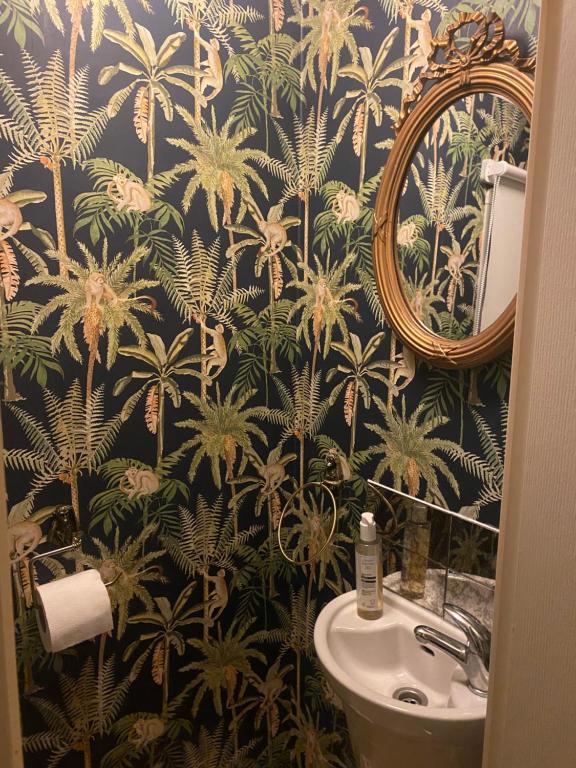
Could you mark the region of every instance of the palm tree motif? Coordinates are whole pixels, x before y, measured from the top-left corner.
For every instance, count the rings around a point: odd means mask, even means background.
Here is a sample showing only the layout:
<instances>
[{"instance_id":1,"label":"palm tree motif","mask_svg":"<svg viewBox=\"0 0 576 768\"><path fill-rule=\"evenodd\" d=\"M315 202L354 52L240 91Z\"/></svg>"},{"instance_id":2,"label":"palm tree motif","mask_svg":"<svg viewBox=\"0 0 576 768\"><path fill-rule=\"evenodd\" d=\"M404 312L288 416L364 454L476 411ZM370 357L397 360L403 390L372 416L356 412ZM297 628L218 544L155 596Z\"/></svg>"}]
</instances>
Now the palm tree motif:
<instances>
[{"instance_id":1,"label":"palm tree motif","mask_svg":"<svg viewBox=\"0 0 576 768\"><path fill-rule=\"evenodd\" d=\"M260 20L261 16L253 7L243 7L237 4L232 0L165 0L166 5L182 26L186 26L191 30L193 38L194 106L194 115L196 120L200 120L203 101L201 97L201 30L204 26L214 38L219 41L220 46L226 48L229 54L233 53L229 38L228 29L233 28L242 28L249 21Z\"/></svg>"},{"instance_id":2,"label":"palm tree motif","mask_svg":"<svg viewBox=\"0 0 576 768\"><path fill-rule=\"evenodd\" d=\"M290 526L284 537L284 546L297 561L310 561L306 568L308 572L307 601L311 600L313 586L316 582L319 591L328 586L338 595L344 590L344 580L342 574L343 567L349 568L349 557L346 547L352 543L352 538L341 532L335 532L329 546L325 546L332 521L332 506L326 503L326 494L321 490L310 489L302 493L294 501L290 516ZM333 575L333 579L328 579L329 572ZM344 508L339 513L345 513Z\"/></svg>"},{"instance_id":3,"label":"palm tree motif","mask_svg":"<svg viewBox=\"0 0 576 768\"><path fill-rule=\"evenodd\" d=\"M284 215L284 204L280 203L270 208L266 217L261 212L253 201L249 206L250 212L256 226L252 227L241 224L228 225L227 228L235 234L245 236L242 240L236 242L226 250L229 258L241 253L248 248L258 247L257 255L254 264L256 277L260 278L265 262L268 267L269 303L272 304L280 298L283 286L283 278L281 257L284 256L284 250L291 247L298 255L299 251L297 244L288 240L288 230L300 224L300 217ZM273 235L269 232L276 232L279 239L273 241ZM286 237L285 243L280 239L285 233Z\"/></svg>"},{"instance_id":4,"label":"palm tree motif","mask_svg":"<svg viewBox=\"0 0 576 768\"><path fill-rule=\"evenodd\" d=\"M195 743L187 741L183 743L183 768L212 768L212 766L227 766L227 768L249 768L249 755L251 744L246 745L238 749L233 737L225 736L223 721L211 733L206 727L201 727Z\"/></svg>"},{"instance_id":5,"label":"palm tree motif","mask_svg":"<svg viewBox=\"0 0 576 768\"><path fill-rule=\"evenodd\" d=\"M90 111L88 103L88 75L86 69L75 74L75 84L73 89L67 84L61 54L58 50L51 56L45 68L41 69L27 52L22 53L28 101L6 72L0 71L0 94L6 105L10 117L0 117L0 137L6 140L11 146L10 158L0 176L0 194L11 184L15 172L36 162L41 163L52 175L58 253L60 258L60 276L66 276L66 268L63 261L67 256L66 235L62 178L62 167L68 159L74 164L82 162L92 154L105 128L108 118L105 107Z\"/></svg>"},{"instance_id":6,"label":"palm tree motif","mask_svg":"<svg viewBox=\"0 0 576 768\"><path fill-rule=\"evenodd\" d=\"M116 457L107 461L98 468L98 473L107 486L103 491L92 495L89 505L90 513L89 530L97 529L101 526L104 534L108 536L128 519L141 520L143 527L147 527L150 518L158 525L160 533L178 535L179 523L174 512L178 500L188 500L190 491L184 481L170 476L169 472L179 463L181 456L177 450L161 461L161 465L153 467L135 458ZM120 417L123 421L130 416L130 410L125 406L120 413Z\"/></svg>"},{"instance_id":7,"label":"palm tree motif","mask_svg":"<svg viewBox=\"0 0 576 768\"><path fill-rule=\"evenodd\" d=\"M62 375L62 368L52 355L50 337L32 334L32 329L41 305L27 301L17 301L6 305L4 291L0 286L0 364L3 370L4 384L3 399L7 402L22 399L15 386L13 373L17 368L24 375L35 381L42 387L46 386L49 370L55 371Z\"/></svg>"},{"instance_id":8,"label":"palm tree motif","mask_svg":"<svg viewBox=\"0 0 576 768\"><path fill-rule=\"evenodd\" d=\"M418 6L430 12L434 10L441 14L446 13L446 6L439 0L379 0L385 12L391 20L397 21L399 16L404 20L404 57L403 72L404 90L410 87L410 67L412 59L411 56L414 46L412 42L412 27L411 22L414 9Z\"/></svg>"},{"instance_id":9,"label":"palm tree motif","mask_svg":"<svg viewBox=\"0 0 576 768\"><path fill-rule=\"evenodd\" d=\"M99 539L93 538L92 542L98 550L98 555L93 555L82 552L74 553L75 560L85 566L98 570L104 583L109 584L108 589L112 610L117 612L116 637L121 638L125 631L128 617L130 603L134 600L140 601L149 612L155 607L152 597L144 583L166 582L161 567L152 563L166 553L164 549L144 554L145 541L156 532L156 525L145 526L137 537L130 537L120 546L119 531L117 527L112 549ZM99 643L98 666L98 695L101 709L100 714L102 719L105 702L103 673L105 656L106 634L101 634Z\"/></svg>"},{"instance_id":10,"label":"palm tree motif","mask_svg":"<svg viewBox=\"0 0 576 768\"><path fill-rule=\"evenodd\" d=\"M29 301L13 302L19 290L21 276L18 256L22 256L36 272L46 271L44 259L17 239L22 230L33 229L29 221L22 221L13 236L2 227L3 234L0 243L0 363L2 367L4 384L3 399L7 401L17 400L22 398L16 389L13 372L17 368L21 368L21 373L34 379L43 386L46 386L48 368L61 372L61 368L55 360L51 359L49 338L32 335L32 327L39 305ZM47 195L43 192L28 189L3 194L3 200L21 209L28 204L45 202Z\"/></svg>"},{"instance_id":11,"label":"palm tree motif","mask_svg":"<svg viewBox=\"0 0 576 768\"><path fill-rule=\"evenodd\" d=\"M359 83L359 87L347 91L334 105L333 115L335 119L349 100L353 102L342 119L338 137L342 136L349 122L353 119L352 143L355 154L360 157L359 189L364 182L368 134L370 115L372 115L376 127L381 127L384 110L378 90L394 86L403 88L403 80L396 77L390 77L391 73L403 67L404 60L400 59L386 65L386 60L400 29L394 28L383 41L374 59L369 47L359 47L360 63L351 63L340 68L337 76L350 78Z\"/></svg>"},{"instance_id":12,"label":"palm tree motif","mask_svg":"<svg viewBox=\"0 0 576 768\"><path fill-rule=\"evenodd\" d=\"M344 341L348 341L349 335L346 320L347 316L358 318L357 302L349 295L361 289L360 283L346 283L346 272L356 260L356 253L350 252L340 261L331 266L329 253L324 267L315 255L316 273L306 264L303 268L304 274L301 280L295 279L289 283L287 287L295 287L303 293L294 303L288 320L301 313L296 338L304 338L306 344L312 352L311 377L315 376L318 353L322 347L321 338L324 333L324 340L322 353L325 358L329 351L335 329L338 328ZM312 328L312 337L310 333L310 324Z\"/></svg>"},{"instance_id":13,"label":"palm tree motif","mask_svg":"<svg viewBox=\"0 0 576 768\"><path fill-rule=\"evenodd\" d=\"M169 261L172 255L171 224L181 233L184 225L182 216L178 209L166 199L162 199L178 177L172 172L160 172L144 183L139 177L123 164L107 158L97 157L83 162L83 169L94 183L93 191L79 193L74 200L74 209L76 213L75 233L87 226L92 245L123 228L129 228L133 234L133 246L149 247L151 260L154 264ZM116 192L119 183L139 190L143 202L132 205Z\"/></svg>"},{"instance_id":14,"label":"palm tree motif","mask_svg":"<svg viewBox=\"0 0 576 768\"><path fill-rule=\"evenodd\" d=\"M312 658L314 647L313 642L316 613L316 601L308 599L305 587L303 586L296 592L290 591L290 609L279 603L274 604L281 624L281 629L271 631L272 639L280 641L283 652L290 651L295 654L296 664L296 711L301 712L302 666L303 657Z\"/></svg>"},{"instance_id":15,"label":"palm tree motif","mask_svg":"<svg viewBox=\"0 0 576 768\"><path fill-rule=\"evenodd\" d=\"M304 100L298 69L292 64L294 45L294 40L291 36L271 30L268 36L260 40L256 39L243 27L235 27L234 34L240 43L241 50L230 55L226 64L225 71L230 72L240 81L236 87L236 98L231 111L240 128L250 127L264 121L264 148L269 151L269 118L277 119L282 117L279 108L279 96L287 102L292 113L296 112L300 103ZM284 11L284 0L269 0L269 5L275 4L275 8L268 13L270 27L280 16L278 10Z\"/></svg>"},{"instance_id":16,"label":"palm tree motif","mask_svg":"<svg viewBox=\"0 0 576 768\"><path fill-rule=\"evenodd\" d=\"M234 260L229 261L225 267L221 267L219 240L216 240L207 248L195 229L192 234L189 250L180 240L173 238L173 264L169 267L158 267L157 273L162 285L175 309L186 322L200 322L200 338L201 372L206 375L207 336L203 325L210 321L223 325L230 330L234 329L233 311L258 295L259 291L254 287L238 289L233 287ZM201 398L205 400L207 388L206 379L201 378Z\"/></svg>"},{"instance_id":17,"label":"palm tree motif","mask_svg":"<svg viewBox=\"0 0 576 768\"><path fill-rule=\"evenodd\" d=\"M257 493L255 508L255 516L259 517L265 503L267 507L268 517L268 553L269 575L269 592L271 596L275 593L274 580L274 560L278 551L275 534L278 524L282 506L282 501L280 493L283 485L289 482L294 483L294 479L288 475L285 469L289 463L297 459L297 455L291 452L283 455L281 445L270 451L265 463L256 454L250 457L252 463L256 468L258 476L250 475L243 475L236 478L236 485L243 486L228 503L233 510L250 494Z\"/></svg>"},{"instance_id":18,"label":"palm tree motif","mask_svg":"<svg viewBox=\"0 0 576 768\"><path fill-rule=\"evenodd\" d=\"M189 209L193 198L199 190L203 190L206 197L210 223L215 231L219 230L218 199L222 205L221 225L227 227L232 224L233 210L237 191L239 198L236 220L242 220L247 210L247 203L252 200L252 189L257 189L267 198L267 187L254 166L272 168L272 161L265 151L242 146L256 131L255 127L241 130L233 128L233 115L229 116L219 130L217 126L215 110L213 108L211 126L204 120L196 121L190 112L178 106L177 110L191 130L194 141L180 138L169 138L168 142L187 152L190 159L178 164L174 170L179 173L192 174L186 186L183 198L183 208L186 213ZM232 275L234 290L236 287L236 272L234 263ZM233 246L233 232L229 230L230 245Z\"/></svg>"},{"instance_id":19,"label":"palm tree motif","mask_svg":"<svg viewBox=\"0 0 576 768\"><path fill-rule=\"evenodd\" d=\"M400 489L404 483L410 495L418 496L422 480L426 483L426 498L444 503L444 499L439 487L439 481L443 479L457 496L459 492L459 486L454 474L440 454L444 454L452 458L460 451L459 446L450 440L432 436L431 434L450 420L445 416L422 420L423 406L418 406L410 416L406 416L405 398L402 402L402 412L398 413L394 408L389 409L381 399L374 394L374 400L384 421L384 425L366 423L366 427L380 438L381 442L375 449L374 454L383 456L376 467L375 476L381 478L388 471L392 476L394 485Z\"/></svg>"},{"instance_id":20,"label":"palm tree motif","mask_svg":"<svg viewBox=\"0 0 576 768\"><path fill-rule=\"evenodd\" d=\"M71 25L69 49L69 77L70 89L74 87L73 79L76 67L78 40L82 32L82 15L85 9L91 8L90 46L92 53L96 50L102 41L105 22L106 9L111 6L115 9L119 20L126 32L130 37L134 36L135 29L126 0L68 0L66 5L70 18ZM49 17L59 32L64 33L64 26L56 3L51 0L41 0ZM149 11L150 7L148 0L137 0L144 10ZM34 1L38 5L38 0Z\"/></svg>"},{"instance_id":21,"label":"palm tree motif","mask_svg":"<svg viewBox=\"0 0 576 768\"><path fill-rule=\"evenodd\" d=\"M142 314L160 318L155 309L156 302L150 296L137 296L137 292L157 286L157 281L144 279L131 281L133 270L146 254L146 249L137 248L125 258L119 253L109 260L108 255L108 243L103 244L100 263L84 244L77 243L86 263L68 258L62 260L67 272L71 272L74 277L42 275L29 279L28 283L60 289L60 293L48 301L38 314L33 328L37 328L55 313L60 312L59 325L52 338L53 353L63 344L74 359L82 363L82 356L76 338L76 326L81 325L84 340L88 348L88 359L86 379L86 397L87 403L91 396L95 363L100 361L99 345L102 337L107 336L106 368L111 369L118 351L120 331L125 326L141 345L145 344L146 336L137 315Z\"/></svg>"},{"instance_id":22,"label":"palm tree motif","mask_svg":"<svg viewBox=\"0 0 576 768\"><path fill-rule=\"evenodd\" d=\"M4 32L11 35L20 48L26 48L27 40L29 34L36 36L39 40L43 40L43 35L42 28L37 19L37 2L20 3L15 0L9 0L9 2L4 3L2 15L0 19L0 26L5 25ZM61 26L59 31L63 31Z\"/></svg>"},{"instance_id":23,"label":"palm tree motif","mask_svg":"<svg viewBox=\"0 0 576 768\"><path fill-rule=\"evenodd\" d=\"M234 503L238 503L246 496L254 492L258 493L255 509L255 516L259 516L266 501L270 508L269 528L270 536L277 526L277 516L271 512L275 510L279 512L280 500L279 490L283 484L291 480L284 468L298 457L295 453L287 453L282 455L282 446L278 446L270 451L265 462L260 459L256 454L250 456L251 463L255 466L258 476L250 475L244 475L236 478L236 484L244 486L233 499ZM270 478L271 473L275 476Z\"/></svg>"},{"instance_id":24,"label":"palm tree motif","mask_svg":"<svg viewBox=\"0 0 576 768\"><path fill-rule=\"evenodd\" d=\"M309 15L305 16L302 10L290 19L300 24L305 31L300 41L294 49L293 59L297 59L302 53L306 51L306 59L304 65L304 72L314 90L318 92L317 115L319 122L322 112L322 103L324 90L329 87L332 92L336 82L342 52L346 49L354 63L358 58L358 50L352 29L357 28L371 29L371 24L368 19L368 12L365 7L356 8L357 0L308 0ZM316 78L316 59L317 59L319 79ZM329 78L328 73L329 66L331 71Z\"/></svg>"},{"instance_id":25,"label":"palm tree motif","mask_svg":"<svg viewBox=\"0 0 576 768\"><path fill-rule=\"evenodd\" d=\"M482 455L477 455L471 452L459 450L453 452L452 457L460 461L463 467L474 477L482 482L482 488L477 498L471 505L479 510L484 507L501 501L504 473L504 449L506 438L508 419L508 407L506 401L501 402L501 412L500 439L484 417L475 409L470 409L478 434Z\"/></svg>"},{"instance_id":26,"label":"palm tree motif","mask_svg":"<svg viewBox=\"0 0 576 768\"><path fill-rule=\"evenodd\" d=\"M121 707L126 699L134 678L140 672L141 662L136 662L131 676L126 676L118 683L115 679L115 660L113 656L105 661L102 674L103 684L104 706L100 708L98 693L99 685L93 660L89 657L84 663L77 679L65 674L59 676L61 706L53 698L31 697L31 701L48 725L48 730L40 731L32 735L24 737L24 749L31 752L50 752L47 765L56 767L71 752L82 752L84 768L92 768L92 742L102 733L108 731L117 718Z\"/></svg>"},{"instance_id":27,"label":"palm tree motif","mask_svg":"<svg viewBox=\"0 0 576 768\"><path fill-rule=\"evenodd\" d=\"M299 254L299 248L289 240L287 230L300 224L300 218L293 216L283 216L283 203L270 207L266 219L253 201L249 207L257 229L243 225L230 225L226 228L236 234L245 235L244 239L227 248L227 256L232 257L243 252L247 248L251 246L259 246L255 263L255 276L260 278L265 261L268 269L269 308L271 335L274 340L271 346L270 355L270 373L277 373L276 350L275 335L276 337L276 302L280 298L284 282L282 258L287 259L283 252L285 248L291 247Z\"/></svg>"},{"instance_id":28,"label":"palm tree motif","mask_svg":"<svg viewBox=\"0 0 576 768\"><path fill-rule=\"evenodd\" d=\"M294 725L287 733L288 738L294 743L290 753L292 764L296 764L300 768L314 768L318 766L329 766L333 768L346 768L346 764L338 756L342 749L340 734L326 731L320 726L320 716L318 712L315 720L309 711L302 710L291 716L290 718Z\"/></svg>"},{"instance_id":29,"label":"palm tree motif","mask_svg":"<svg viewBox=\"0 0 576 768\"><path fill-rule=\"evenodd\" d=\"M181 531L178 539L168 536L163 539L164 544L177 565L191 578L202 577L203 583L203 638L208 643L209 633L209 584L210 570L221 570L235 572L241 567L244 557L248 552L247 545L259 529L254 525L241 532L234 531L234 523L229 515L223 522L223 503L220 495L211 507L203 496L199 494L194 515L184 507L180 508Z\"/></svg>"},{"instance_id":30,"label":"palm tree motif","mask_svg":"<svg viewBox=\"0 0 576 768\"><path fill-rule=\"evenodd\" d=\"M254 166L269 167L272 161L264 151L241 146L255 133L257 129L233 130L230 116L218 130L214 109L210 126L206 121L196 122L191 114L178 105L176 110L191 130L194 141L180 138L169 138L169 143L187 152L191 158L178 164L174 169L179 173L192 174L187 184L183 198L183 208L187 212L196 193L202 189L206 196L210 223L216 232L220 225L232 225L232 214L237 191L239 196L238 221L243 218L247 209L247 203L252 200L252 188L257 189L267 198L267 188ZM222 216L219 222L217 199L222 203Z\"/></svg>"},{"instance_id":31,"label":"palm tree motif","mask_svg":"<svg viewBox=\"0 0 576 768\"><path fill-rule=\"evenodd\" d=\"M185 636L182 630L190 625L199 623L203 620L197 616L198 609L196 605L191 608L187 605L192 592L196 587L195 581L184 588L173 604L164 596L154 598L155 609L131 615L128 619L129 624L147 624L153 627L149 632L143 631L138 639L129 644L123 654L123 661L131 658L143 642L146 646L134 663L138 671L151 654L152 658L151 667L152 680L158 685L162 686L162 715L164 719L167 715L169 698L170 668L171 653L174 649L179 657L185 653ZM128 679L134 680L136 676L133 671Z\"/></svg>"},{"instance_id":32,"label":"palm tree motif","mask_svg":"<svg viewBox=\"0 0 576 768\"><path fill-rule=\"evenodd\" d=\"M293 120L293 134L289 135L277 122L275 126L283 158L282 162L275 158L270 161L271 168L285 184L285 190L280 202L284 202L296 196L302 203L304 211L303 264L308 265L310 225L310 198L313 193L319 191L326 179L337 146L336 137L327 142L327 115L318 113L318 120L312 109L304 123L295 114Z\"/></svg>"},{"instance_id":33,"label":"palm tree motif","mask_svg":"<svg viewBox=\"0 0 576 768\"><path fill-rule=\"evenodd\" d=\"M267 414L270 421L283 427L281 439L283 444L288 438L294 437L298 439L300 451L299 473L300 485L304 484L305 454L305 438L312 438L319 433L330 407L329 399L322 401L320 397L320 372L316 372L312 377L307 362L300 373L293 365L291 376L291 388L278 378L274 376L274 381L283 407L279 409L268 409Z\"/></svg>"},{"instance_id":34,"label":"palm tree motif","mask_svg":"<svg viewBox=\"0 0 576 768\"><path fill-rule=\"evenodd\" d=\"M147 146L147 177L150 181L154 174L156 118L156 101L160 106L167 122L171 122L174 114L174 108L167 84L192 92L194 87L183 77L193 75L193 68L186 65L170 65L170 61L186 39L185 32L178 32L168 36L158 49L149 30L136 23L136 28L140 42L138 43L127 34L112 30L104 30L103 35L109 40L119 46L136 61L136 65L121 62L101 68L98 78L99 85L106 85L120 72L130 75L132 79L129 85L123 87L112 95L108 101L107 112L110 117L114 117L131 94L135 91L133 120L137 138Z\"/></svg>"},{"instance_id":35,"label":"palm tree motif","mask_svg":"<svg viewBox=\"0 0 576 768\"><path fill-rule=\"evenodd\" d=\"M232 726L234 737L235 752L238 752L238 723L237 710L238 704L242 701L249 683L255 676L253 662L267 663L266 657L256 646L267 638L267 633L261 631L249 633L255 619L242 623L234 621L223 637L220 625L218 629L218 639L211 638L208 642L193 637L186 642L200 652L202 658L181 668L181 672L194 672L194 680L191 687L197 688L192 704L192 716L196 716L206 695L210 695L214 709L219 716L223 717L224 707L232 712ZM226 694L225 701L222 693Z\"/></svg>"},{"instance_id":36,"label":"palm tree motif","mask_svg":"<svg viewBox=\"0 0 576 768\"><path fill-rule=\"evenodd\" d=\"M326 381L330 382L337 374L343 375L342 384L345 384L344 405L344 416L346 423L351 428L349 457L354 453L356 436L358 404L361 395L365 410L369 410L372 400L370 385L371 380L387 385L388 380L381 371L389 369L395 365L389 361L373 359L386 334L380 331L371 337L363 349L361 339L354 333L350 333L350 343L332 342L331 348L340 354L345 360L344 364L340 363L328 371L326 375ZM330 400L332 405L340 388L332 393Z\"/></svg>"},{"instance_id":37,"label":"palm tree motif","mask_svg":"<svg viewBox=\"0 0 576 768\"><path fill-rule=\"evenodd\" d=\"M491 112L480 108L479 113L484 121L484 128L483 133L491 155L494 160L510 160L510 155L521 139L529 130L527 119L517 105L504 99L498 98L493 98L493 107Z\"/></svg>"},{"instance_id":38,"label":"palm tree motif","mask_svg":"<svg viewBox=\"0 0 576 768\"><path fill-rule=\"evenodd\" d=\"M138 765L158 765L157 758L161 760L162 765L168 766L182 765L182 754L186 738L190 735L190 720L188 716L179 715L179 711L186 708L187 699L189 695L189 685L187 685L175 696L171 697L165 716L159 718L156 712L138 711L125 715L117 720L110 730L116 739L116 744L102 759L101 768L117 768Z\"/></svg>"},{"instance_id":39,"label":"palm tree motif","mask_svg":"<svg viewBox=\"0 0 576 768\"><path fill-rule=\"evenodd\" d=\"M103 463L114 443L122 423L120 415L104 420L104 389L103 384L90 394L88 401L84 403L79 381L75 380L62 399L45 388L43 395L48 428L43 425L39 418L13 403L8 404L9 409L19 423L30 444L30 449L12 448L5 453L7 466L23 471L31 472L34 476L26 496L26 504L31 508L38 493L53 482L59 481L70 487L71 500L78 528L80 528L80 510L78 481L84 472L92 472Z\"/></svg>"},{"instance_id":40,"label":"palm tree motif","mask_svg":"<svg viewBox=\"0 0 576 768\"><path fill-rule=\"evenodd\" d=\"M430 224L435 227L435 236L430 274L430 285L434 287L437 277L437 262L441 235L445 230L454 236L454 224L465 217L469 207L458 205L458 199L466 179L461 179L455 183L453 180L455 167L446 168L443 160L439 157L436 168L431 161L428 165L427 181L423 182L415 165L412 166L414 180L420 196L423 212Z\"/></svg>"},{"instance_id":41,"label":"palm tree motif","mask_svg":"<svg viewBox=\"0 0 576 768\"><path fill-rule=\"evenodd\" d=\"M215 484L218 489L222 488L221 461L224 461L226 469L225 479L226 483L234 483L235 475L243 473L248 459L248 454L253 452L252 437L258 438L263 444L267 446L267 436L252 420L267 417L268 409L262 406L246 407L246 403L257 393L254 389L238 394L234 386L222 400L219 386L216 384L216 397L203 400L192 392L185 392L184 396L194 407L198 413L198 417L176 422L176 426L195 430L197 434L183 443L181 451L194 451L188 474L189 480L194 479L200 463L205 456L210 460L212 475ZM235 471L238 448L241 452L240 463Z\"/></svg>"},{"instance_id":42,"label":"palm tree motif","mask_svg":"<svg viewBox=\"0 0 576 768\"><path fill-rule=\"evenodd\" d=\"M473 287L476 281L477 264L472 262L466 263L466 259L470 254L471 246L462 247L460 240L453 238L451 244L440 246L440 251L446 258L446 265L444 269L447 277L438 284L438 293L442 294L446 289L446 308L454 316L457 303L458 295L464 296L465 292L465 277Z\"/></svg>"},{"instance_id":43,"label":"palm tree motif","mask_svg":"<svg viewBox=\"0 0 576 768\"><path fill-rule=\"evenodd\" d=\"M254 726L258 731L265 720L266 728L268 759L268 764L272 766L272 741L279 731L280 727L280 715L281 695L287 688L287 684L283 678L293 670L292 664L282 666L282 657L280 656L267 670L266 676L263 678L255 674L251 681L257 693L253 696L244 698L242 702L242 708L238 715L240 721L251 712L254 717Z\"/></svg>"},{"instance_id":44,"label":"palm tree motif","mask_svg":"<svg viewBox=\"0 0 576 768\"><path fill-rule=\"evenodd\" d=\"M280 374L278 359L279 355L292 364L300 354L300 346L296 338L296 326L288 320L293 304L289 298L283 298L270 303L262 310L248 306L238 307L236 314L242 322L242 326L233 333L229 347L230 351L236 350L239 354L235 382L240 391L257 388L263 383L265 405L269 403L269 374Z\"/></svg>"},{"instance_id":45,"label":"palm tree motif","mask_svg":"<svg viewBox=\"0 0 576 768\"><path fill-rule=\"evenodd\" d=\"M167 350L164 342L159 335L146 333L151 349L140 346L120 346L118 352L121 356L130 357L153 370L135 370L129 375L117 380L113 388L113 395L120 395L132 381L141 382L138 389L129 399L128 407L131 412L140 399L145 395L145 423L148 431L157 436L156 463L158 467L162 460L164 448L165 416L166 395L170 398L173 406L179 409L182 399L182 393L177 378L181 376L190 376L201 378L202 374L191 366L200 361L201 355L181 356L193 332L193 328L189 328L178 334Z\"/></svg>"},{"instance_id":46,"label":"palm tree motif","mask_svg":"<svg viewBox=\"0 0 576 768\"><path fill-rule=\"evenodd\" d=\"M76 558L84 565L98 570L104 582L111 582L108 591L113 611L117 611L116 624L116 635L119 639L124 635L129 615L130 604L134 601L140 601L148 611L154 611L154 601L146 584L162 583L166 581L161 566L154 563L165 554L165 550L161 549L143 553L146 542L157 532L157 524L151 524L142 529L137 536L130 536L120 544L120 532L117 527L112 547L95 537L91 540L98 554L77 553Z\"/></svg>"}]
</instances>

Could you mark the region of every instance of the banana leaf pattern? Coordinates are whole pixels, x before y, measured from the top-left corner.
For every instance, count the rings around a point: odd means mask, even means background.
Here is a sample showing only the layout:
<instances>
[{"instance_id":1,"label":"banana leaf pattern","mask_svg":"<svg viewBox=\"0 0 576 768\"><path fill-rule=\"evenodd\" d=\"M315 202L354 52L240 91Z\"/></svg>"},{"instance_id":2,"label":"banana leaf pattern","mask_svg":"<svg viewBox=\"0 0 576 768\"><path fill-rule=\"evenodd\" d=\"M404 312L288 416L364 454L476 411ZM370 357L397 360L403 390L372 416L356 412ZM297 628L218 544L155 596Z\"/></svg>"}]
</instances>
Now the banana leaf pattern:
<instances>
[{"instance_id":1,"label":"banana leaf pattern","mask_svg":"<svg viewBox=\"0 0 576 768\"><path fill-rule=\"evenodd\" d=\"M371 265L371 232L374 201L403 93L422 66L419 29L435 34L460 10L497 10L526 51L535 47L540 0L305 0L0 0L0 352L6 465L26 765L71 768L195 768L211 766L353 766L341 706L322 676L312 646L317 613L330 598L353 585L353 537L367 494L365 478L375 477L454 508L467 507L487 522L497 523L502 483L510 357L470 372L435 371L413 357L391 334L378 300ZM35 624L25 561L47 531L57 504L69 504L84 535L82 550L66 563L47 560L41 579L92 566L108 581L115 622L113 632L57 655L44 653ZM301 480L321 478L328 454L336 455L349 478L339 498L339 526L331 547L321 550L325 502L312 496L287 535L309 566L290 566L275 542L280 511ZM432 257L433 226L417 215L404 232L403 257L424 275ZM458 125L440 148L440 186L467 166ZM423 200L436 182L425 167L419 179ZM465 226L471 238L477 225L472 216Z\"/></svg>"}]
</instances>

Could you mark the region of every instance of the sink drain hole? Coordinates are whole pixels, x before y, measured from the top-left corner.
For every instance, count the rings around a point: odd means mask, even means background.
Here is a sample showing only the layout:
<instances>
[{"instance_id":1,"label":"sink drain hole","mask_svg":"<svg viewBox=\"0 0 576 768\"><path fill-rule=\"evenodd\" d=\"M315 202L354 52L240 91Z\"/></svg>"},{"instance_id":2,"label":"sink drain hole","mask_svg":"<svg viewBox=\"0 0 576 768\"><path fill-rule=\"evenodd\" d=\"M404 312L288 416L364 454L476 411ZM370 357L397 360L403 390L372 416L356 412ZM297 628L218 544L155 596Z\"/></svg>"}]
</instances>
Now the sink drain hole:
<instances>
[{"instance_id":1,"label":"sink drain hole","mask_svg":"<svg viewBox=\"0 0 576 768\"><path fill-rule=\"evenodd\" d=\"M393 698L405 703L422 706L428 706L428 700L425 694L415 687L402 687L393 692Z\"/></svg>"}]
</instances>

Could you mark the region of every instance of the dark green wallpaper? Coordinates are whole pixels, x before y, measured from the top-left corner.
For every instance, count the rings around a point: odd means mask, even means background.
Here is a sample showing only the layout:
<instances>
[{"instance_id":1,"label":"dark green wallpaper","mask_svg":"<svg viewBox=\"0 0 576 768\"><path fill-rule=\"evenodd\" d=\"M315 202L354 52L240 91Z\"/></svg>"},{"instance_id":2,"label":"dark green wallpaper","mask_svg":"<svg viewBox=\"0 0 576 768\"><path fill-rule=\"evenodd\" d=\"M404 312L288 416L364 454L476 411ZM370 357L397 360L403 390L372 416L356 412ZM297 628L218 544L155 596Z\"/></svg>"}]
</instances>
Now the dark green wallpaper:
<instances>
[{"instance_id":1,"label":"dark green wallpaper","mask_svg":"<svg viewBox=\"0 0 576 768\"><path fill-rule=\"evenodd\" d=\"M445 26L457 9L496 9L525 49L535 46L538 0L481 2L312 0L235 3L230 0L0 0L0 330L4 427L26 762L29 767L196 768L215 766L351 766L343 716L314 659L312 637L315 616L326 601L352 585L352 540L370 476L496 523L502 479L509 357L472 372L452 373L428 368L391 336L376 294L371 263L372 208L403 92L418 73L429 32ZM48 528L54 504L70 503L84 535L82 552L67 567L95 566L108 581L116 624L113 633L54 656L43 653L32 612L24 562ZM336 454L349 479L340 494L338 531L331 547L319 553L327 511L321 499L310 500L308 514L290 519L290 540L311 565L294 568L280 556L275 536L281 507L303 478L319 478L328 453ZM420 259L429 259L434 220L419 222ZM41 579L62 575L63 562L48 561ZM446 155L459 133L455 127L440 151Z\"/></svg>"}]
</instances>

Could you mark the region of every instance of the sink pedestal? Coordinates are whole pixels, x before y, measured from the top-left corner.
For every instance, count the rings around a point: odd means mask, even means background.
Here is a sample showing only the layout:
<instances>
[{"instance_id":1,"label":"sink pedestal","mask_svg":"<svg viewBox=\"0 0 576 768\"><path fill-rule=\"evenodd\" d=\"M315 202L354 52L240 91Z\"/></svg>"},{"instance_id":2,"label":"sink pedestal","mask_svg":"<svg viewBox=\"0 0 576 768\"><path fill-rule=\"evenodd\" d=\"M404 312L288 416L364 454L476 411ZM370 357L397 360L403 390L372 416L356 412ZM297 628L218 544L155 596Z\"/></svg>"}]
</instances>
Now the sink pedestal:
<instances>
[{"instance_id":1,"label":"sink pedestal","mask_svg":"<svg viewBox=\"0 0 576 768\"><path fill-rule=\"evenodd\" d=\"M481 768L482 758L482 742L475 745L461 746L444 744L433 740L422 733L419 737L402 734L387 729L369 720L351 706L344 705L351 743L354 751L357 768Z\"/></svg>"},{"instance_id":2,"label":"sink pedestal","mask_svg":"<svg viewBox=\"0 0 576 768\"><path fill-rule=\"evenodd\" d=\"M465 638L459 630L423 607L385 590L383 617L372 621L361 619L356 613L356 592L350 592L335 598L321 612L316 623L314 638L317 653L328 681L343 704L358 768L481 768L486 701L470 691L463 671L455 661L440 651L423 648L415 638L413 630L419 624L426 624L463 642ZM395 698L401 689L414 690L424 706Z\"/></svg>"}]
</instances>

